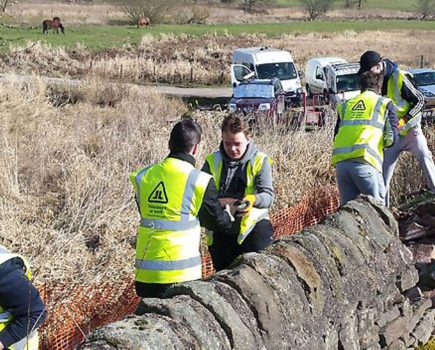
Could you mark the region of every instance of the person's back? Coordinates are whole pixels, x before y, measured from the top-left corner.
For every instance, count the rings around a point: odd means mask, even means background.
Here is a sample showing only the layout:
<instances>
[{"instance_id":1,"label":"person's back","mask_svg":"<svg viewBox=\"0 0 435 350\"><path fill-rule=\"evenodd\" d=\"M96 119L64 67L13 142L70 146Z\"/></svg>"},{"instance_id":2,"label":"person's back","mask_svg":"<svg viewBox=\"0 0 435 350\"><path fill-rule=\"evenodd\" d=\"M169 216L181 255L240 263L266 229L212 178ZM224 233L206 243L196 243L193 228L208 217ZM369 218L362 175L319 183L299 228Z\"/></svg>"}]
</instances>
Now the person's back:
<instances>
[{"instance_id":1,"label":"person's back","mask_svg":"<svg viewBox=\"0 0 435 350\"><path fill-rule=\"evenodd\" d=\"M384 78L382 92L383 95L391 98L396 107L399 120L399 130L400 136L397 143L385 151L383 167L383 174L385 185L387 190L386 201L386 205L389 206L389 200L388 189L399 155L403 152L410 152L417 157L430 190L435 193L435 166L431 152L428 147L427 142L421 127L421 112L424 105L424 97L413 84L409 73L399 69L398 65L390 60L381 58L380 54L374 51L367 51L360 57L360 73L370 71L383 74Z\"/></svg>"},{"instance_id":2,"label":"person's back","mask_svg":"<svg viewBox=\"0 0 435 350\"><path fill-rule=\"evenodd\" d=\"M38 338L37 329L45 319L46 315L45 307L40 297L38 292L30 281L31 274L28 264L24 258L18 255L12 253L0 244L0 349L23 349L34 350L38 349Z\"/></svg>"},{"instance_id":3,"label":"person's back","mask_svg":"<svg viewBox=\"0 0 435 350\"><path fill-rule=\"evenodd\" d=\"M361 194L369 194L382 201L385 195L385 188L383 184L382 173L383 149L392 145L397 135L396 125L397 120L391 100L379 95L382 79L382 75L368 72L362 75L361 83L363 92L358 96L346 102L341 103L338 107L339 120L337 122L336 133L333 146L332 163L336 168L341 205ZM388 119L393 117L393 122ZM387 114L394 114L392 117Z\"/></svg>"},{"instance_id":4,"label":"person's back","mask_svg":"<svg viewBox=\"0 0 435 350\"><path fill-rule=\"evenodd\" d=\"M160 163L138 170L130 175L130 179L134 187L140 216L136 246L136 288L137 294L143 297L163 297L167 289L176 283L194 280L201 278L200 234L200 224L210 229L219 229L225 232L231 228L231 222L230 217L218 204L217 196L211 176L194 168L195 158L198 153L201 131L200 126L188 118L176 124L172 130L169 142L170 154Z\"/></svg>"}]
</instances>

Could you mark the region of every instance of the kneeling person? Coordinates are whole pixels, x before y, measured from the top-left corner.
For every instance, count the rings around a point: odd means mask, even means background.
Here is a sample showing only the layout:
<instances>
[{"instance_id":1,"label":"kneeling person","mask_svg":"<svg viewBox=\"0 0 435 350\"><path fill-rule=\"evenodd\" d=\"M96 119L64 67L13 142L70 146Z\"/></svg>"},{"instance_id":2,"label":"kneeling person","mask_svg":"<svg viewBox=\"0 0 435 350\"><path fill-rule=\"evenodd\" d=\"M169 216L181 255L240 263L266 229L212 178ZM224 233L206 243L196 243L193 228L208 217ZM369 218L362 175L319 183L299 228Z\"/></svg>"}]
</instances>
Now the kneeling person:
<instances>
[{"instance_id":1,"label":"kneeling person","mask_svg":"<svg viewBox=\"0 0 435 350\"><path fill-rule=\"evenodd\" d=\"M249 205L239 214L233 224L232 235L224 235L216 230L209 239L209 248L214 266L217 271L227 268L237 256L243 253L260 251L272 243L273 229L269 219L269 214L268 210L272 205L274 194L272 184L272 161L268 156L257 149L248 131L248 124L238 116L230 115L224 119L221 129L222 133L222 140L219 150L207 156L202 170L212 175L218 190L220 203L224 208L227 204L234 205L235 201L245 200Z\"/></svg>"},{"instance_id":2,"label":"kneeling person","mask_svg":"<svg viewBox=\"0 0 435 350\"><path fill-rule=\"evenodd\" d=\"M366 72L361 74L361 87L362 93L356 97L338 105L338 119L335 131L335 137L333 147L332 163L336 168L337 182L340 195L341 206L361 194L370 195L383 202L385 198L386 191L382 174L382 168L384 148L392 146L396 141L398 137L396 110L391 99L380 96L383 78L382 74L371 72Z\"/></svg>"}]
</instances>

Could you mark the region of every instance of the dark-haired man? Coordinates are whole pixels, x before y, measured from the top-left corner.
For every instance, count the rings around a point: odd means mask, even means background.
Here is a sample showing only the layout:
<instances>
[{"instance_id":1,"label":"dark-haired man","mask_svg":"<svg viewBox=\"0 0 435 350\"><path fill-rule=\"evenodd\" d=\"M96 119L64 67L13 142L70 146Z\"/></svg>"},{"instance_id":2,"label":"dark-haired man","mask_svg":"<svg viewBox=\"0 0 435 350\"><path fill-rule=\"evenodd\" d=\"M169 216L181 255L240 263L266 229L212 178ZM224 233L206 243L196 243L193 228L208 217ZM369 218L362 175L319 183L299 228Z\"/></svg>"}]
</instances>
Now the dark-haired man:
<instances>
[{"instance_id":1,"label":"dark-haired man","mask_svg":"<svg viewBox=\"0 0 435 350\"><path fill-rule=\"evenodd\" d=\"M6 247L0 245L0 350L5 349L17 350L21 349L34 350L38 350L38 339L37 328L42 324L45 319L46 315L45 307L40 297L39 293L33 285L30 280L31 275L28 263L24 258L16 254L11 253Z\"/></svg>"},{"instance_id":2,"label":"dark-haired man","mask_svg":"<svg viewBox=\"0 0 435 350\"><path fill-rule=\"evenodd\" d=\"M361 76L361 87L362 93L356 97L338 105L338 114L339 118L337 122L333 148L332 163L336 168L336 173L341 205L355 198L360 194L368 194L384 203L385 197L385 188L382 173L382 168L384 148L392 145L398 137L396 112L392 101L379 95L383 78L380 73L364 72Z\"/></svg>"},{"instance_id":3,"label":"dark-haired man","mask_svg":"<svg viewBox=\"0 0 435 350\"><path fill-rule=\"evenodd\" d=\"M138 230L136 246L136 272L135 283L137 295L144 297L164 297L166 290L175 283L201 279L200 232L200 225L210 230L216 230L224 234L231 229L231 215L223 210L218 202L216 189L212 177L207 174L195 169L195 159L198 154L202 131L199 125L191 119L184 119L176 124L172 129L169 141L170 154L161 162L139 170L129 175L134 187L141 219Z\"/></svg>"},{"instance_id":4,"label":"dark-haired man","mask_svg":"<svg viewBox=\"0 0 435 350\"><path fill-rule=\"evenodd\" d=\"M224 119L221 127L222 135L222 140L219 150L208 155L202 170L208 173L212 174L219 193L219 200L222 206L233 205L238 201L244 200L247 205L238 215L232 229L232 235L223 235L218 230L209 235L209 248L215 269L219 271L229 267L235 258L241 254L249 252L257 252L265 248L272 242L273 230L269 217L269 209L273 203L274 193L272 185L272 160L264 153L259 151L251 138L246 121L235 115L229 115Z\"/></svg>"},{"instance_id":5,"label":"dark-haired man","mask_svg":"<svg viewBox=\"0 0 435 350\"><path fill-rule=\"evenodd\" d=\"M387 190L386 201L387 207L389 203L388 189L395 167L398 157L402 152L409 151L417 157L430 190L435 193L435 165L425 137L421 128L421 111L424 105L424 96L415 87L412 82L412 77L410 73L400 70L395 62L387 59L383 59L377 51L367 51L360 57L361 72L371 71L377 73L381 73L384 77L382 91L382 95L391 98L396 107L399 123L399 138L397 143L393 146L385 151L383 169L383 174L385 185Z\"/></svg>"}]
</instances>

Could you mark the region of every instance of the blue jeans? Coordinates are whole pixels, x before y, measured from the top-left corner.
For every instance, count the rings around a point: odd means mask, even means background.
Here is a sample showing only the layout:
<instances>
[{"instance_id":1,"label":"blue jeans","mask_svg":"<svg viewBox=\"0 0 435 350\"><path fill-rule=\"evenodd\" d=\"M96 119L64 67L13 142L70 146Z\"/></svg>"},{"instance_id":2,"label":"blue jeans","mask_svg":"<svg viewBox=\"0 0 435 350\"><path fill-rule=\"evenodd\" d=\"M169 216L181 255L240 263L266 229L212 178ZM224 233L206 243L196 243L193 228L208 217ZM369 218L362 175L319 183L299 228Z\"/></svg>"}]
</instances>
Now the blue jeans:
<instances>
[{"instance_id":1,"label":"blue jeans","mask_svg":"<svg viewBox=\"0 0 435 350\"><path fill-rule=\"evenodd\" d=\"M355 199L358 195L363 194L370 195L384 204L386 191L382 174L370 164L351 160L346 161L342 161L336 164L336 171L337 181L340 197L340 204L342 205L351 200Z\"/></svg>"}]
</instances>

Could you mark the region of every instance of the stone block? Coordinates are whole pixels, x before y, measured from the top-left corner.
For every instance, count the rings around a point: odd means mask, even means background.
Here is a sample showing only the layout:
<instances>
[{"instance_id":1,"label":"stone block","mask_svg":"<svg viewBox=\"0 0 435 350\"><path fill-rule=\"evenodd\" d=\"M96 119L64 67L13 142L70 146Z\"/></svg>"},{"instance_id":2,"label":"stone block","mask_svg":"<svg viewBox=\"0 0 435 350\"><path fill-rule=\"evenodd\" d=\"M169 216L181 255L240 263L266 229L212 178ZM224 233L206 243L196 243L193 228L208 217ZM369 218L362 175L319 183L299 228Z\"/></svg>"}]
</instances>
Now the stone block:
<instances>
[{"instance_id":1,"label":"stone block","mask_svg":"<svg viewBox=\"0 0 435 350\"><path fill-rule=\"evenodd\" d=\"M435 321L434 323L435 312L434 308L426 313L415 329L413 330L412 335L415 339L414 346L417 346L421 344L427 344L432 333L434 329Z\"/></svg>"},{"instance_id":2,"label":"stone block","mask_svg":"<svg viewBox=\"0 0 435 350\"><path fill-rule=\"evenodd\" d=\"M167 316L189 328L190 332L195 338L201 348L208 349L231 349L232 347L226 334L211 312L201 304L187 296L183 295L179 295L171 299L163 299L151 298L143 299L141 310L142 314L149 313L153 313Z\"/></svg>"},{"instance_id":3,"label":"stone block","mask_svg":"<svg viewBox=\"0 0 435 350\"><path fill-rule=\"evenodd\" d=\"M380 327L384 327L387 324L400 317L401 315L401 313L398 306L396 304L392 309L386 312L382 313L380 313L378 318L376 321L376 322Z\"/></svg>"},{"instance_id":4,"label":"stone block","mask_svg":"<svg viewBox=\"0 0 435 350\"><path fill-rule=\"evenodd\" d=\"M375 321L377 318L377 310L373 309L366 309L358 312L358 334L360 346L364 349L379 342L379 327L375 325Z\"/></svg>"},{"instance_id":5,"label":"stone block","mask_svg":"<svg viewBox=\"0 0 435 350\"><path fill-rule=\"evenodd\" d=\"M268 348L279 348L285 341L286 337L283 331L282 325L283 321L282 318L283 316L279 309L279 299L276 293L254 269L245 265L241 265L232 270L227 270L215 276L216 280L227 284L236 289L247 302L254 313L256 317L258 326L264 345ZM246 343L242 344L243 348L248 348ZM255 348L251 346L250 349Z\"/></svg>"},{"instance_id":6,"label":"stone block","mask_svg":"<svg viewBox=\"0 0 435 350\"><path fill-rule=\"evenodd\" d=\"M406 346L402 340L396 339L387 347L387 350L406 350L407 347Z\"/></svg>"},{"instance_id":7,"label":"stone block","mask_svg":"<svg viewBox=\"0 0 435 350\"><path fill-rule=\"evenodd\" d=\"M412 266L411 268L407 269L404 271L399 275L398 286L399 288L402 292L412 288L418 283L419 278L418 271Z\"/></svg>"},{"instance_id":8,"label":"stone block","mask_svg":"<svg viewBox=\"0 0 435 350\"><path fill-rule=\"evenodd\" d=\"M214 286L210 283L199 281L195 281L185 283L175 286L168 290L167 294L169 297L184 294L189 296L201 304L211 312L226 334L230 342L232 348L245 349L262 348L264 345L256 343L256 338L251 331L241 319L239 313L216 291Z\"/></svg>"}]
</instances>

